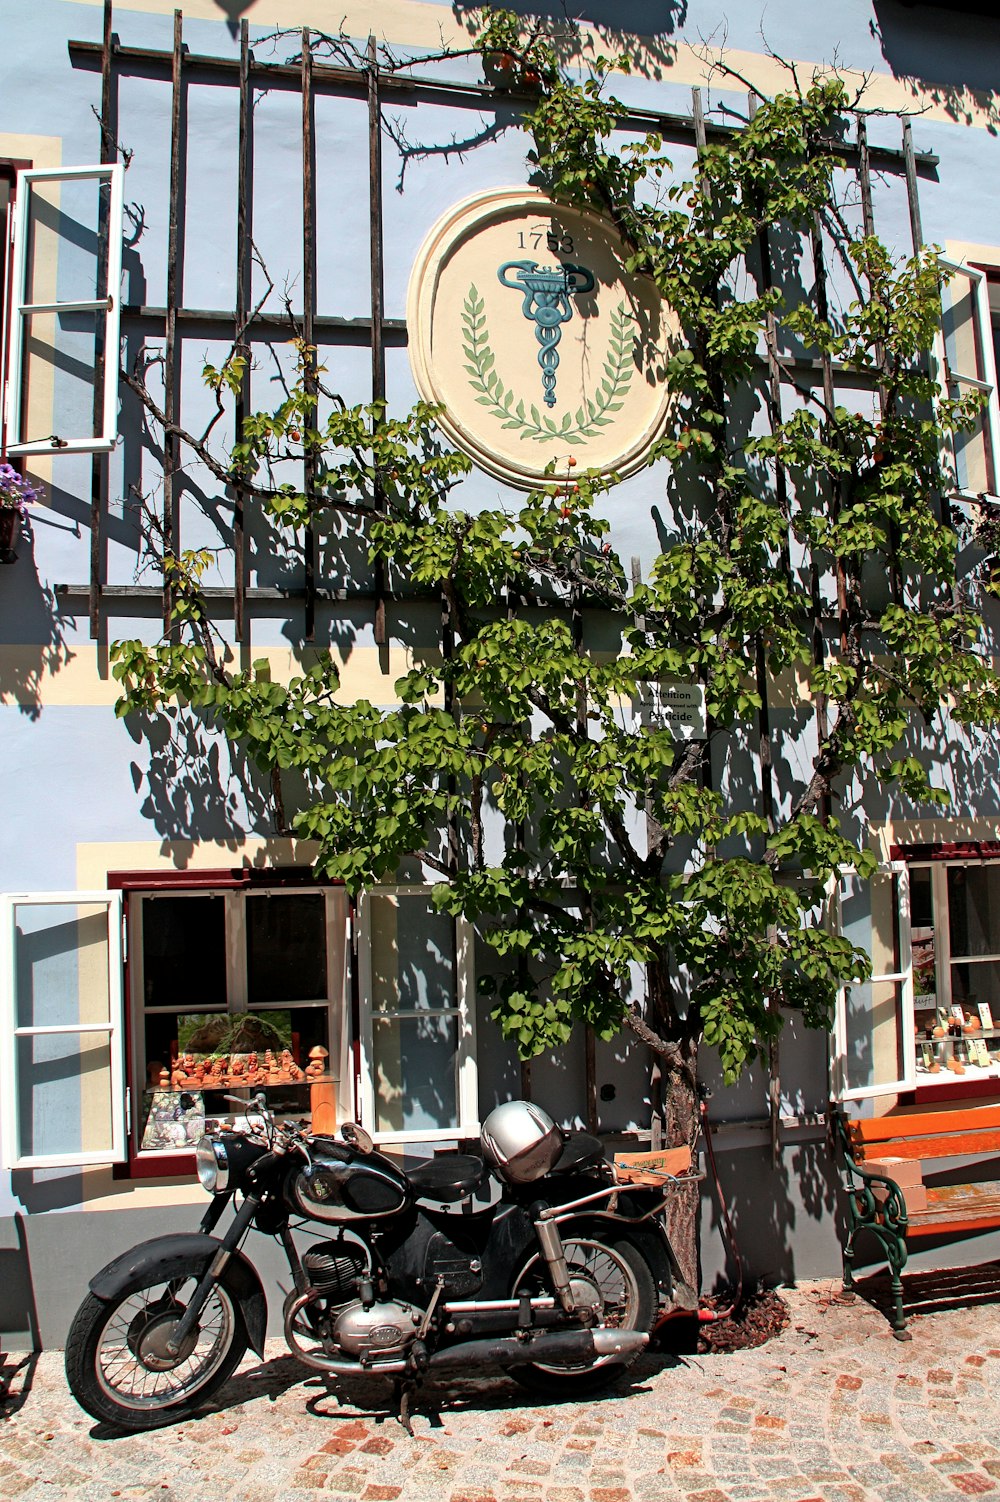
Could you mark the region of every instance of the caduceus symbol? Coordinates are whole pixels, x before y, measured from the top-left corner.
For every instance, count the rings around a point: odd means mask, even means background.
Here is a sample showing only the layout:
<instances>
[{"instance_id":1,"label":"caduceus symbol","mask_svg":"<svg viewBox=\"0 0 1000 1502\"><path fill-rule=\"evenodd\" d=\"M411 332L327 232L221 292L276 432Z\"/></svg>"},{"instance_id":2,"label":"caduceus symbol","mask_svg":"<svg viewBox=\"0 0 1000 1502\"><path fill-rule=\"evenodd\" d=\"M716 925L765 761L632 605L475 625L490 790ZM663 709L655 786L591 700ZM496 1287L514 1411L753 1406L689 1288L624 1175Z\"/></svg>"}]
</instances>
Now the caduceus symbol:
<instances>
[{"instance_id":1,"label":"caduceus symbol","mask_svg":"<svg viewBox=\"0 0 1000 1502\"><path fill-rule=\"evenodd\" d=\"M559 361L558 347L563 326L573 315L572 295L592 291L595 285L594 275L586 268L564 263L557 267L540 268L535 261L509 261L498 268L498 278L503 286L523 293L522 311L525 317L535 323L535 334L539 344L538 361L541 368L544 402L549 408L555 405L556 373Z\"/></svg>"}]
</instances>

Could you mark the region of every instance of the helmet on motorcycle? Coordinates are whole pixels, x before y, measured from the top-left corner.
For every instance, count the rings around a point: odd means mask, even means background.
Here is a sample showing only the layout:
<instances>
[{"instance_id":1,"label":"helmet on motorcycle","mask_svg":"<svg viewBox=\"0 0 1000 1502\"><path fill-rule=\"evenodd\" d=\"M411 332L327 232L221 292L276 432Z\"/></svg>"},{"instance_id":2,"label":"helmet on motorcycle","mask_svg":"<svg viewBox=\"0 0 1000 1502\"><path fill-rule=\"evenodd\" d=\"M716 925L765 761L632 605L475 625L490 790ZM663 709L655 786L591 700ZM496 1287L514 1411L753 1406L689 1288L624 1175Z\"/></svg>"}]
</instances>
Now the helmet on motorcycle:
<instances>
[{"instance_id":1,"label":"helmet on motorcycle","mask_svg":"<svg viewBox=\"0 0 1000 1502\"><path fill-rule=\"evenodd\" d=\"M488 1116L482 1127L482 1143L484 1155L502 1177L512 1183L523 1184L539 1179L551 1170L559 1158L564 1144L563 1133L550 1116L535 1104L522 1101L511 1101L496 1107Z\"/></svg>"}]
</instances>

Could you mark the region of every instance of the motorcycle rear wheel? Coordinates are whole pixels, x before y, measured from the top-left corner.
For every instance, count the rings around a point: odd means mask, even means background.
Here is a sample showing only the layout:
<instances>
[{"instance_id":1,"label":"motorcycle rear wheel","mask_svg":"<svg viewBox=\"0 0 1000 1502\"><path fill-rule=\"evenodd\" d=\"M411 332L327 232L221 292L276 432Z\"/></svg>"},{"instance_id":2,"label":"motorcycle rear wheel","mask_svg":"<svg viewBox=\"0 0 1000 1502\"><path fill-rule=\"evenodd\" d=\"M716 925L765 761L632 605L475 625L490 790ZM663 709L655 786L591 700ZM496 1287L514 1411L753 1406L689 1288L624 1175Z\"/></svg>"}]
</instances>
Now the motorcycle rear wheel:
<instances>
[{"instance_id":1,"label":"motorcycle rear wheel","mask_svg":"<svg viewBox=\"0 0 1000 1502\"><path fill-rule=\"evenodd\" d=\"M70 1329L65 1352L66 1378L76 1400L92 1417L129 1431L141 1431L174 1422L191 1414L227 1381L247 1350L248 1338L240 1303L222 1282L215 1286L200 1316L195 1332L175 1359L163 1349L167 1332L183 1312L200 1277L200 1270L165 1281L150 1274L148 1282L110 1302L90 1294L84 1299Z\"/></svg>"},{"instance_id":2,"label":"motorcycle rear wheel","mask_svg":"<svg viewBox=\"0 0 1000 1502\"><path fill-rule=\"evenodd\" d=\"M601 1299L600 1323L620 1329L651 1331L657 1308L655 1284L645 1260L635 1246L626 1240L603 1241L595 1238L566 1238L564 1246L571 1279L578 1277L592 1282ZM587 1365L534 1364L510 1368L510 1375L528 1390L551 1395L555 1390L567 1396L585 1395L602 1389L620 1377L637 1357L603 1357ZM545 1260L537 1253L524 1266L514 1282L512 1292L515 1297L522 1293L550 1292Z\"/></svg>"}]
</instances>

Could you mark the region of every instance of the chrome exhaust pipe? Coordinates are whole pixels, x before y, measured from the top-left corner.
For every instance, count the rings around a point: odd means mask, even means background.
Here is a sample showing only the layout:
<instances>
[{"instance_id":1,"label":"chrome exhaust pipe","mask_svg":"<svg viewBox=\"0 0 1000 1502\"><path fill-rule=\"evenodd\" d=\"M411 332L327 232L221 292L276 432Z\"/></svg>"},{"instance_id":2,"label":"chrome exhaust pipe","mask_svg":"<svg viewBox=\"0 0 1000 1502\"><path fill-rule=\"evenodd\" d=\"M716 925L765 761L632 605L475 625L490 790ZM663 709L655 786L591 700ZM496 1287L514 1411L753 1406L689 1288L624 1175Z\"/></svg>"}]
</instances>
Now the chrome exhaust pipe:
<instances>
[{"instance_id":1,"label":"chrome exhaust pipe","mask_svg":"<svg viewBox=\"0 0 1000 1502\"><path fill-rule=\"evenodd\" d=\"M435 1352L429 1359L428 1368L430 1372L474 1366L494 1365L506 1368L538 1362L571 1365L586 1365L610 1359L627 1359L647 1346L649 1339L647 1332L600 1327L591 1330L550 1332L521 1338L513 1337L466 1342Z\"/></svg>"}]
</instances>

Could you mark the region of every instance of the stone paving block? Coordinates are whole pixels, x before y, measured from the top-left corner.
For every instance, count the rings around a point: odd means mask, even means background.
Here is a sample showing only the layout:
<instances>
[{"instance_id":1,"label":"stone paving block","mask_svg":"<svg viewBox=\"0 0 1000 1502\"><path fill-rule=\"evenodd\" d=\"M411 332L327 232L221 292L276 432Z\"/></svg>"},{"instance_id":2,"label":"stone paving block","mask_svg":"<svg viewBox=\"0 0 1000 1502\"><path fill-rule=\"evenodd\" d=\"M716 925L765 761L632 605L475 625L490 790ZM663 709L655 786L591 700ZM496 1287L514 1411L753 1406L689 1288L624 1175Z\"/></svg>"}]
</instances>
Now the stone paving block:
<instances>
[{"instance_id":1,"label":"stone paving block","mask_svg":"<svg viewBox=\"0 0 1000 1502\"><path fill-rule=\"evenodd\" d=\"M634 1390L549 1407L524 1402L520 1390L502 1379L432 1390L415 1417L412 1440L385 1410L386 1395L366 1392L364 1404L346 1389L329 1392L304 1370L301 1379L280 1343L269 1343L265 1364L252 1359L231 1386L239 1400L172 1428L108 1442L92 1437L93 1426L66 1395L59 1352L42 1354L25 1405L0 1417L0 1502L228 1502L520 1502L809 1502L942 1502L945 1497L1000 1498L1000 1309L990 1305L914 1318L912 1343L899 1348L881 1315L864 1304L836 1305L827 1282L788 1290L792 1326L767 1347L684 1363L645 1358Z\"/></svg>"}]
</instances>

